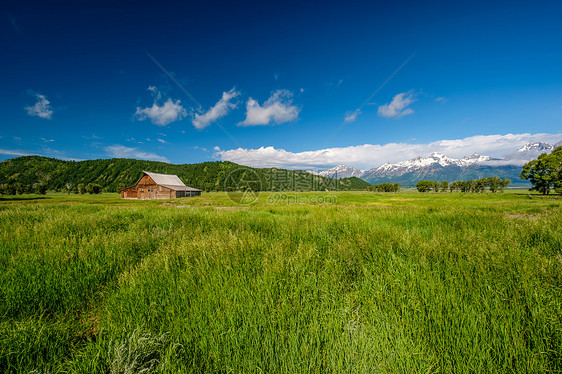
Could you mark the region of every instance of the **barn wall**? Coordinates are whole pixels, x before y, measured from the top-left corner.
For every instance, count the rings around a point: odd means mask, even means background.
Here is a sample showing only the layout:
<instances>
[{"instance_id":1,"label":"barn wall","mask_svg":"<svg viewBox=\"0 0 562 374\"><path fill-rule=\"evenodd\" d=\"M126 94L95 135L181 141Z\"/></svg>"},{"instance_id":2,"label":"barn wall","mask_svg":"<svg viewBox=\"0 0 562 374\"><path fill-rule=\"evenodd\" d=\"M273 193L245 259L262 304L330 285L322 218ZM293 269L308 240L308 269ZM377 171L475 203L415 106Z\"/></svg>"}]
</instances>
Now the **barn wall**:
<instances>
[{"instance_id":1,"label":"barn wall","mask_svg":"<svg viewBox=\"0 0 562 374\"><path fill-rule=\"evenodd\" d=\"M131 187L121 191L121 198L128 199L138 199L138 192L136 187Z\"/></svg>"},{"instance_id":2,"label":"barn wall","mask_svg":"<svg viewBox=\"0 0 562 374\"><path fill-rule=\"evenodd\" d=\"M126 189L121 192L121 197L125 199L139 199L143 200L152 199L166 199L175 198L175 191L165 187L156 184L150 176L146 175L141 178L137 185Z\"/></svg>"},{"instance_id":3,"label":"barn wall","mask_svg":"<svg viewBox=\"0 0 562 374\"><path fill-rule=\"evenodd\" d=\"M121 191L121 198L126 199L138 199L142 200L153 199L167 199L194 196L200 196L201 192L191 191L176 191L156 184L150 176L146 175L139 180L136 186L130 187Z\"/></svg>"}]
</instances>

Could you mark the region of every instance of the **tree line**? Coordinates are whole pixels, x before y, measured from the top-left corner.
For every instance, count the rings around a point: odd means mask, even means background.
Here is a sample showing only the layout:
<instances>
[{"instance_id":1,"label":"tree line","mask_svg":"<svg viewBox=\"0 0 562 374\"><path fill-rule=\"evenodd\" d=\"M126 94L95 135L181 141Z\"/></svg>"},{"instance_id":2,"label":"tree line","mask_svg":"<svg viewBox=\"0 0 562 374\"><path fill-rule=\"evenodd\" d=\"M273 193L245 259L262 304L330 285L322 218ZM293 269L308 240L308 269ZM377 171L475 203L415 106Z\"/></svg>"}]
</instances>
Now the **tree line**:
<instances>
[{"instance_id":1,"label":"tree line","mask_svg":"<svg viewBox=\"0 0 562 374\"><path fill-rule=\"evenodd\" d=\"M480 193L485 192L487 187L492 193L502 192L511 182L511 180L507 178L502 179L498 177L487 177L476 180L460 181L455 181L451 183L447 181L435 181L425 180L419 181L416 185L417 190L420 192L451 192L474 193Z\"/></svg>"},{"instance_id":2,"label":"tree line","mask_svg":"<svg viewBox=\"0 0 562 374\"><path fill-rule=\"evenodd\" d=\"M47 184L43 183L25 184L21 183L7 184L0 184L0 195L16 195L31 194L46 195L48 188ZM98 184L92 183L86 185L82 184L75 185L68 183L65 185L67 193L83 194L87 193L92 194L99 194L103 192L102 186Z\"/></svg>"},{"instance_id":3,"label":"tree line","mask_svg":"<svg viewBox=\"0 0 562 374\"><path fill-rule=\"evenodd\" d=\"M562 194L562 147L558 147L549 154L545 153L541 154L538 158L527 163L523 167L520 177L531 182L532 186L530 190L535 190L543 194L549 194L551 189L554 189L557 193Z\"/></svg>"},{"instance_id":4,"label":"tree line","mask_svg":"<svg viewBox=\"0 0 562 374\"><path fill-rule=\"evenodd\" d=\"M368 187L367 186L367 191L374 192L399 192L401 187L401 184L397 183L381 183L383 184L372 185Z\"/></svg>"}]
</instances>

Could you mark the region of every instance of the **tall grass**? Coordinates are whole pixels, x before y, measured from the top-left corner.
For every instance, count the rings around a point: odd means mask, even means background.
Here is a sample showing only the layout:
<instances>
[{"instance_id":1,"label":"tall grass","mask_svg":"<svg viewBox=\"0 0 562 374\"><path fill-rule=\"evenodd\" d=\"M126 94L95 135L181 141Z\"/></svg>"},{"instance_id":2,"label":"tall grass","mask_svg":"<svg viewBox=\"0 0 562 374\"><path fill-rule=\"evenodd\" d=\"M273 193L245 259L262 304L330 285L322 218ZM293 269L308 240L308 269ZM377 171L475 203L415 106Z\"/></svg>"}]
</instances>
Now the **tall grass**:
<instances>
[{"instance_id":1,"label":"tall grass","mask_svg":"<svg viewBox=\"0 0 562 374\"><path fill-rule=\"evenodd\" d=\"M333 193L338 204L268 205L266 193L248 210L215 210L230 203L223 193L171 201L169 207L157 202L125 202L109 196L94 198L55 197L38 202L3 202L0 209L0 367L6 372L52 371L79 372L308 372L526 372L562 371L562 217L559 200L537 201L512 194L494 195Z\"/></svg>"}]
</instances>

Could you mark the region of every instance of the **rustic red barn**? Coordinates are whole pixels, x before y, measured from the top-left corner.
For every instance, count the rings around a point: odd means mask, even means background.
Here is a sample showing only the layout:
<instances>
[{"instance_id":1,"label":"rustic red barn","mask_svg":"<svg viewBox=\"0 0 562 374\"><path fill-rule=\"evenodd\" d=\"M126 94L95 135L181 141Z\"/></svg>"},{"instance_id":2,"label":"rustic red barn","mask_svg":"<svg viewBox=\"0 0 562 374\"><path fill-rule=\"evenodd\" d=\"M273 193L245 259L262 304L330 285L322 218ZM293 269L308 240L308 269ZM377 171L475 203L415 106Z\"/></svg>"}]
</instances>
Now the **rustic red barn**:
<instances>
[{"instance_id":1,"label":"rustic red barn","mask_svg":"<svg viewBox=\"0 0 562 374\"><path fill-rule=\"evenodd\" d=\"M201 196L201 190L187 186L181 181L177 175L161 174L143 171L143 175L136 185L131 187L126 188L120 191L122 199L165 199L196 196Z\"/></svg>"}]
</instances>

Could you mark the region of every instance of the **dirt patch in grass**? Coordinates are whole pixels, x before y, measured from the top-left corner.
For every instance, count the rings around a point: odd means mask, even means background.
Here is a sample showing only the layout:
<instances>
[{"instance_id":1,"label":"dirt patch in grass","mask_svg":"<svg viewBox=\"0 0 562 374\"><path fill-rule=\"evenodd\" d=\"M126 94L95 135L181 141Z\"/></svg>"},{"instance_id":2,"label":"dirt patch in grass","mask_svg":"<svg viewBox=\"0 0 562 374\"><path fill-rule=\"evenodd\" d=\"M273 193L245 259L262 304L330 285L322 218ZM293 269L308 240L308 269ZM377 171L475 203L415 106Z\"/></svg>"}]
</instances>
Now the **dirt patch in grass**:
<instances>
[{"instance_id":1,"label":"dirt patch in grass","mask_svg":"<svg viewBox=\"0 0 562 374\"><path fill-rule=\"evenodd\" d=\"M509 218L523 219L527 219L534 220L539 219L539 216L535 215L521 214L507 214L506 216Z\"/></svg>"},{"instance_id":2,"label":"dirt patch in grass","mask_svg":"<svg viewBox=\"0 0 562 374\"><path fill-rule=\"evenodd\" d=\"M215 209L222 210L247 210L251 208L249 207L215 207Z\"/></svg>"}]
</instances>

